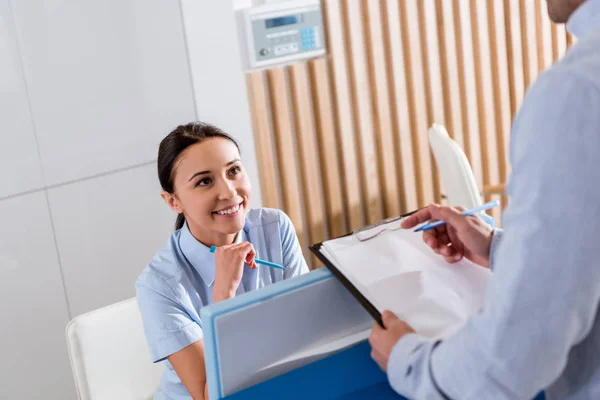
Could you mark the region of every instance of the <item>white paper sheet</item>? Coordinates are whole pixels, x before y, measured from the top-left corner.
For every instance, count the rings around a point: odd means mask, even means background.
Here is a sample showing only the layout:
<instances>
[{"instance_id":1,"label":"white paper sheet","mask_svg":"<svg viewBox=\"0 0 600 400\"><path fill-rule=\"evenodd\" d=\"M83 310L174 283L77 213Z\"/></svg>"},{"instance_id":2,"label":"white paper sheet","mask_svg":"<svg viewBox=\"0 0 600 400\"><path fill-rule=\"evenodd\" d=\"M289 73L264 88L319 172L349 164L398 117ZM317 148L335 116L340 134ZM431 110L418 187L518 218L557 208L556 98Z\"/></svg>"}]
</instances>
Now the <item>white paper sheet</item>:
<instances>
[{"instance_id":1,"label":"white paper sheet","mask_svg":"<svg viewBox=\"0 0 600 400\"><path fill-rule=\"evenodd\" d=\"M405 320L419 333L432 338L441 338L447 336L465 323L469 316L478 313L482 306L487 285L490 275L490 271L466 260L450 265L440 256L434 253L422 240L422 233L399 229L401 230L384 230L377 236L362 242L354 235L325 242L321 250L348 279L380 312L389 309Z\"/></svg>"}]
</instances>

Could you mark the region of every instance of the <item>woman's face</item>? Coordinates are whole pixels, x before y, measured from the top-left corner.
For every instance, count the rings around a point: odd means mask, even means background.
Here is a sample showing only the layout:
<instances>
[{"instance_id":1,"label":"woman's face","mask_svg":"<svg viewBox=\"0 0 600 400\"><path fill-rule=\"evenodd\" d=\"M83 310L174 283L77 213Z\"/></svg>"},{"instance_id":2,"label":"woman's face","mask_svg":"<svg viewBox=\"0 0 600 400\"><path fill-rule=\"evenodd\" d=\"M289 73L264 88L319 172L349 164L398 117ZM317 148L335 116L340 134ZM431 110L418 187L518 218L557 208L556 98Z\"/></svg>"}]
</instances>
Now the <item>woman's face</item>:
<instances>
[{"instance_id":1,"label":"woman's face","mask_svg":"<svg viewBox=\"0 0 600 400\"><path fill-rule=\"evenodd\" d=\"M235 144L224 138L212 138L190 146L180 154L174 165L174 194L170 195L163 192L163 197L176 212L184 214L191 232L198 240L208 245L221 245L230 243L238 232L243 228L251 197L251 185L241 161L239 152Z\"/></svg>"}]
</instances>

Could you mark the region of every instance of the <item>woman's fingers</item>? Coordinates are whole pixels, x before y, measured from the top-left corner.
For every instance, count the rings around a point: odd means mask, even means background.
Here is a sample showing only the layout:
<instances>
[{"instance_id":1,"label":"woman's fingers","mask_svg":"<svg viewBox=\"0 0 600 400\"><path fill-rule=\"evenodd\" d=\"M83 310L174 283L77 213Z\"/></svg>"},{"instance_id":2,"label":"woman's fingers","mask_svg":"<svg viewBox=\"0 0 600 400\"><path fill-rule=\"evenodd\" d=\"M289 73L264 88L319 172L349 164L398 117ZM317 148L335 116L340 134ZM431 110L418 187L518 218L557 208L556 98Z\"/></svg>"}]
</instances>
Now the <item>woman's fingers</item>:
<instances>
[{"instance_id":1,"label":"woman's fingers","mask_svg":"<svg viewBox=\"0 0 600 400\"><path fill-rule=\"evenodd\" d=\"M254 248L251 243L247 242L243 242L245 243L241 243L240 249L244 254L244 258L245 262L248 266L252 268L256 268L256 265L254 260L256 254Z\"/></svg>"},{"instance_id":2,"label":"woman's fingers","mask_svg":"<svg viewBox=\"0 0 600 400\"><path fill-rule=\"evenodd\" d=\"M256 264L254 260L256 255L255 249L251 243L247 242L237 243L238 244L227 245L219 247L223 251L228 251L232 252L236 254L236 258L239 257L239 259L244 261L250 268L256 268Z\"/></svg>"}]
</instances>

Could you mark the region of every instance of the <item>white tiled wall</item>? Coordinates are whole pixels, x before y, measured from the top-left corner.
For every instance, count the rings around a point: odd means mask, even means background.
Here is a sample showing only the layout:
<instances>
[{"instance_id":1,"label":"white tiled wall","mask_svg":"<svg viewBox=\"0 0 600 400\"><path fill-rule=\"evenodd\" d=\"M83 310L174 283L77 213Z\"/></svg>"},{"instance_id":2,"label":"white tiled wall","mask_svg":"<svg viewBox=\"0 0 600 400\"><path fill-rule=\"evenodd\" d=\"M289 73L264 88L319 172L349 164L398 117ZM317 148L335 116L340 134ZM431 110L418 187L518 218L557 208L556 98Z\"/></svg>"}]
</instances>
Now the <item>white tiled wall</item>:
<instances>
[{"instance_id":1,"label":"white tiled wall","mask_svg":"<svg viewBox=\"0 0 600 400\"><path fill-rule=\"evenodd\" d=\"M74 316L133 296L135 277L171 234L175 216L161 201L155 163L158 142L176 125L198 119L214 123L238 137L245 152L242 156L255 186L253 206L261 205L246 92L237 49L232 2L202 1L179 1L147 0L66 1L52 0L0 0L0 305L0 351L0 399L53 399L70 400L76 398L64 335L65 325Z\"/></svg>"},{"instance_id":2,"label":"white tiled wall","mask_svg":"<svg viewBox=\"0 0 600 400\"><path fill-rule=\"evenodd\" d=\"M134 284L135 280L152 255L166 242L173 228L176 216L164 203L159 195L160 189L156 176L156 168L154 163L146 166L51 189L48 193L57 242L71 313L77 315L123 299L135 296Z\"/></svg>"},{"instance_id":3,"label":"white tiled wall","mask_svg":"<svg viewBox=\"0 0 600 400\"><path fill-rule=\"evenodd\" d=\"M40 162L36 147L33 127L22 69L20 53L10 7L9 0L0 0L0 198L13 194L41 188L43 184ZM17 173L6 173L11 170L18 171Z\"/></svg>"},{"instance_id":4,"label":"white tiled wall","mask_svg":"<svg viewBox=\"0 0 600 400\"><path fill-rule=\"evenodd\" d=\"M2 357L0 364L0 399L41 399L41 393L53 394L48 399L73 398L74 391L64 335L65 327L69 319L45 192L40 191L35 193L0 201L0 305L0 317L1 323L0 338Z\"/></svg>"},{"instance_id":5,"label":"white tiled wall","mask_svg":"<svg viewBox=\"0 0 600 400\"><path fill-rule=\"evenodd\" d=\"M12 2L33 115L35 119L39 147L47 185L53 185L116 169L147 162L156 158L157 144L173 124L193 118L194 110L181 15L177 2L157 0L109 0L85 2L68 2L57 0L27 0Z\"/></svg>"}]
</instances>

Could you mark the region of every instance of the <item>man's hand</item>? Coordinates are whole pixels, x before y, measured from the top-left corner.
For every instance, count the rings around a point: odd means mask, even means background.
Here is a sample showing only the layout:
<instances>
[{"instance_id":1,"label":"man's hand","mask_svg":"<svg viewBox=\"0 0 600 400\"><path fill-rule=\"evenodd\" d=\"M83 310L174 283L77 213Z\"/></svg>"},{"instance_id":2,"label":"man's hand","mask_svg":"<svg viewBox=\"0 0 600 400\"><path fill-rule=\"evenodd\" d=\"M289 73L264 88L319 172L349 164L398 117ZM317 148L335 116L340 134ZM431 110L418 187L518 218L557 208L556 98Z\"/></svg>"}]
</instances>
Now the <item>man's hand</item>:
<instances>
[{"instance_id":1,"label":"man's hand","mask_svg":"<svg viewBox=\"0 0 600 400\"><path fill-rule=\"evenodd\" d=\"M385 329L381 327L378 323L375 323L372 329L371 335L369 337L369 342L372 348L371 356L377 363L383 371L387 371L387 366L390 354L395 344L404 336L409 333L415 333L414 329L405 322L401 320L394 314L390 311L387 310L382 313L382 319Z\"/></svg>"},{"instance_id":2,"label":"man's hand","mask_svg":"<svg viewBox=\"0 0 600 400\"><path fill-rule=\"evenodd\" d=\"M436 253L444 257L447 262L452 263L459 261L464 257L475 263L484 267L490 267L490 250L493 233L493 229L477 216L465 216L460 213L465 209L461 207L454 208L432 204L407 218L402 224L402 228L410 229L424 222L432 220L443 220L446 224L424 232L423 239L428 246Z\"/></svg>"}]
</instances>

